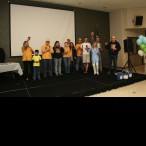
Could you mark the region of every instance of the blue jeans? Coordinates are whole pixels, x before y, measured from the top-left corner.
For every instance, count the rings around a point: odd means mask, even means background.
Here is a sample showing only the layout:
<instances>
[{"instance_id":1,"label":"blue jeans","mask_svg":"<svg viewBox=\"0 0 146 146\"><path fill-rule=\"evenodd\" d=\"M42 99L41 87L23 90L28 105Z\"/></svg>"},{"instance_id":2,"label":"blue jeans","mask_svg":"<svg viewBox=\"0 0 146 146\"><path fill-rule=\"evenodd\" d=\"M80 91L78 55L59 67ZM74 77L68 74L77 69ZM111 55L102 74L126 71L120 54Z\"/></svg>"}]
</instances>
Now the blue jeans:
<instances>
[{"instance_id":1,"label":"blue jeans","mask_svg":"<svg viewBox=\"0 0 146 146\"><path fill-rule=\"evenodd\" d=\"M112 69L112 61L114 64L114 71L117 71L117 61L118 55L109 55L109 71L113 70Z\"/></svg>"},{"instance_id":2,"label":"blue jeans","mask_svg":"<svg viewBox=\"0 0 146 146\"><path fill-rule=\"evenodd\" d=\"M63 58L64 61L65 73L70 73L70 69L71 59L70 57L68 58Z\"/></svg>"},{"instance_id":3,"label":"blue jeans","mask_svg":"<svg viewBox=\"0 0 146 146\"><path fill-rule=\"evenodd\" d=\"M39 80L40 78L40 67L36 66L38 67L34 66L33 69L33 78L36 79L36 76Z\"/></svg>"},{"instance_id":4,"label":"blue jeans","mask_svg":"<svg viewBox=\"0 0 146 146\"><path fill-rule=\"evenodd\" d=\"M61 68L62 64L62 58L56 59L58 58L54 58L55 74L57 74L55 75L61 74L62 66Z\"/></svg>"},{"instance_id":5,"label":"blue jeans","mask_svg":"<svg viewBox=\"0 0 146 146\"><path fill-rule=\"evenodd\" d=\"M76 71L79 71L80 67L83 71L84 70L83 63L83 57L81 56L80 58L78 55L76 62Z\"/></svg>"},{"instance_id":6,"label":"blue jeans","mask_svg":"<svg viewBox=\"0 0 146 146\"><path fill-rule=\"evenodd\" d=\"M52 74L52 59L44 59L42 60L43 68L43 74L46 75L47 75L48 72L51 76Z\"/></svg>"}]
</instances>

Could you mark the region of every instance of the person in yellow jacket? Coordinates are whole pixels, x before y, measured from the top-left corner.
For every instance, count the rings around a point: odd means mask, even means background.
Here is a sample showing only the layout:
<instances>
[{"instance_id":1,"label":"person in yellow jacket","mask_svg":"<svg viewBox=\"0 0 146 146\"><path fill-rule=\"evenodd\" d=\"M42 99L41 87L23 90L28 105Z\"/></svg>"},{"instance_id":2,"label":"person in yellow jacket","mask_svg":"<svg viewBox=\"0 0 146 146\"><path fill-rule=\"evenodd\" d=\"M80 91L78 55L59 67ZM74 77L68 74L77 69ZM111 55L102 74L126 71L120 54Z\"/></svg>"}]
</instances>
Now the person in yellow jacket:
<instances>
[{"instance_id":1,"label":"person in yellow jacket","mask_svg":"<svg viewBox=\"0 0 146 146\"><path fill-rule=\"evenodd\" d=\"M65 70L65 73L68 74L70 73L70 68L72 56L72 51L68 45L68 44L66 41L64 44L64 53L63 58Z\"/></svg>"},{"instance_id":2,"label":"person in yellow jacket","mask_svg":"<svg viewBox=\"0 0 146 146\"><path fill-rule=\"evenodd\" d=\"M32 56L33 52L34 53L33 49L29 46L29 40L25 41L24 41L22 49L22 59L24 67L24 75L27 81L28 79L29 81L29 77L32 77L33 71ZM29 71L30 69L30 73Z\"/></svg>"},{"instance_id":3,"label":"person in yellow jacket","mask_svg":"<svg viewBox=\"0 0 146 146\"><path fill-rule=\"evenodd\" d=\"M81 44L82 46L82 39L80 38L79 37L78 42L75 47L77 52L77 56L76 65L76 70L78 73L79 69L83 69L81 70L84 71L83 62L83 50Z\"/></svg>"},{"instance_id":4,"label":"person in yellow jacket","mask_svg":"<svg viewBox=\"0 0 146 146\"><path fill-rule=\"evenodd\" d=\"M47 73L49 73L49 76L52 77L52 71L53 73L52 68L52 54L54 54L53 46L52 48L50 45L50 41L51 40L47 39L45 45L43 45L41 49L42 53L42 57L43 71L44 77L47 78Z\"/></svg>"}]
</instances>

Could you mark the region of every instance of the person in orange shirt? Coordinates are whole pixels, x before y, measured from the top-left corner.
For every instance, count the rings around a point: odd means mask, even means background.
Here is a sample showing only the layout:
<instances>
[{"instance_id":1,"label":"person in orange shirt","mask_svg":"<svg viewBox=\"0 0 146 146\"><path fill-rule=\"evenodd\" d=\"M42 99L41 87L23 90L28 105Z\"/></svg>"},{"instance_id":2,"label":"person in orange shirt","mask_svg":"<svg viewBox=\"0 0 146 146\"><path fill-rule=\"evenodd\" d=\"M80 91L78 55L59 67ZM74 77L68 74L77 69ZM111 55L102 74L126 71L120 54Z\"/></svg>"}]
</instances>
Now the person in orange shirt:
<instances>
[{"instance_id":1,"label":"person in orange shirt","mask_svg":"<svg viewBox=\"0 0 146 146\"><path fill-rule=\"evenodd\" d=\"M49 76L52 77L52 71L53 73L52 68L52 54L54 54L53 46L52 48L50 45L50 41L51 40L47 39L45 45L43 45L41 49L42 53L42 57L43 71L44 77L47 78L47 73L49 73Z\"/></svg>"},{"instance_id":2,"label":"person in orange shirt","mask_svg":"<svg viewBox=\"0 0 146 146\"><path fill-rule=\"evenodd\" d=\"M68 47L71 47L71 41L72 40L68 39L67 40Z\"/></svg>"},{"instance_id":3,"label":"person in orange shirt","mask_svg":"<svg viewBox=\"0 0 146 146\"><path fill-rule=\"evenodd\" d=\"M27 81L28 79L29 81L29 77L32 76L33 72L33 68L32 57L33 52L34 53L33 49L29 46L29 40L25 41L24 41L22 49L22 59L24 67L24 75ZM30 71L29 73L29 69L30 67Z\"/></svg>"},{"instance_id":4,"label":"person in orange shirt","mask_svg":"<svg viewBox=\"0 0 146 146\"><path fill-rule=\"evenodd\" d=\"M64 44L64 53L63 58L65 70L65 73L68 74L70 73L70 67L72 55L72 51L68 45L68 44L66 41Z\"/></svg>"},{"instance_id":5,"label":"person in orange shirt","mask_svg":"<svg viewBox=\"0 0 146 146\"><path fill-rule=\"evenodd\" d=\"M78 72L81 67L82 71L84 70L83 63L83 50L81 46L82 42L82 39L80 38L79 37L78 42L75 47L77 52L77 56L76 65L76 71Z\"/></svg>"}]
</instances>

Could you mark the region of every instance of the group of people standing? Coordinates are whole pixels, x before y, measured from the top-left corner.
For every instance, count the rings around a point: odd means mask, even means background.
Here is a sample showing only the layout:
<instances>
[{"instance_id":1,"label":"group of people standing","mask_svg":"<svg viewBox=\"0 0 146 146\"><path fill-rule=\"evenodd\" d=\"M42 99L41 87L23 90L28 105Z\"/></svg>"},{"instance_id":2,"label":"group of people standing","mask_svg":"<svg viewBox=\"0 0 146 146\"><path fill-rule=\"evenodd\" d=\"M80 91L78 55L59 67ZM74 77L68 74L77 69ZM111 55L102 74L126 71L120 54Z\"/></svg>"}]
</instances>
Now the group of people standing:
<instances>
[{"instance_id":1,"label":"group of people standing","mask_svg":"<svg viewBox=\"0 0 146 146\"><path fill-rule=\"evenodd\" d=\"M39 54L39 50L35 50L35 52L29 45L29 39L23 43L22 51L23 57L22 62L23 60L24 67L24 71L26 79L27 80L29 80L29 72L28 68L30 68L30 74L34 73L33 74L33 79L36 80L36 78L41 79L40 76L40 66L42 66L42 71L44 78L47 78L48 76L52 77L54 71L56 76L62 76L62 69L67 74L71 73L71 71L77 71L77 73L80 69L86 74L88 74L89 64L92 63L94 74L95 75L99 75L99 72L102 72L102 63L101 54L103 50L102 45L101 47L100 39L98 38L92 43L93 44L89 43L88 38L85 38L83 44L81 38L79 38L77 44L72 43L70 39L69 39L64 43L64 47L61 46L59 41L55 41L54 47L50 46L50 41L48 38L45 43L42 47L41 50L42 54L42 58ZM116 72L117 66L117 57L113 56L118 56L118 52L119 52L121 48L119 43L112 36L112 38L111 42L105 45L105 48L109 50L109 70L108 74L110 74L112 69L112 61L114 61L115 68L114 68Z\"/></svg>"}]
</instances>

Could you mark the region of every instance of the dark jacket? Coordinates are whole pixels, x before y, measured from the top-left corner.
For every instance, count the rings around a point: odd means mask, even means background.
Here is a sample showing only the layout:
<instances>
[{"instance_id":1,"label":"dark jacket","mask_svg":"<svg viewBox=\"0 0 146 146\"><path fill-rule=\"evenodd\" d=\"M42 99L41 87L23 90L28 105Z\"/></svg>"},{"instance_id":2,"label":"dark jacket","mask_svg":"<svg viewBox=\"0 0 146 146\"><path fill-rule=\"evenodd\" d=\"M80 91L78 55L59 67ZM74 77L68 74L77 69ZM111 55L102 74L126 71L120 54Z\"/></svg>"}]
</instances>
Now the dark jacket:
<instances>
[{"instance_id":1,"label":"dark jacket","mask_svg":"<svg viewBox=\"0 0 146 146\"><path fill-rule=\"evenodd\" d=\"M3 49L1 47L0 50L0 63L4 63L5 61L5 53Z\"/></svg>"},{"instance_id":2,"label":"dark jacket","mask_svg":"<svg viewBox=\"0 0 146 146\"><path fill-rule=\"evenodd\" d=\"M76 61L77 57L77 52L75 48L72 50L73 60L74 61Z\"/></svg>"},{"instance_id":3,"label":"dark jacket","mask_svg":"<svg viewBox=\"0 0 146 146\"><path fill-rule=\"evenodd\" d=\"M111 42L107 45L109 46L106 46L107 51L108 49L108 54L111 55L118 55L120 50L121 50L121 46L120 46L119 42L115 41L117 42ZM115 48L118 49L114 51L111 49L112 45L115 45Z\"/></svg>"},{"instance_id":4,"label":"dark jacket","mask_svg":"<svg viewBox=\"0 0 146 146\"><path fill-rule=\"evenodd\" d=\"M62 48L57 48L53 47L54 52L53 57L54 58L55 58L59 59L63 57L64 49L65 48L60 47Z\"/></svg>"}]
</instances>

